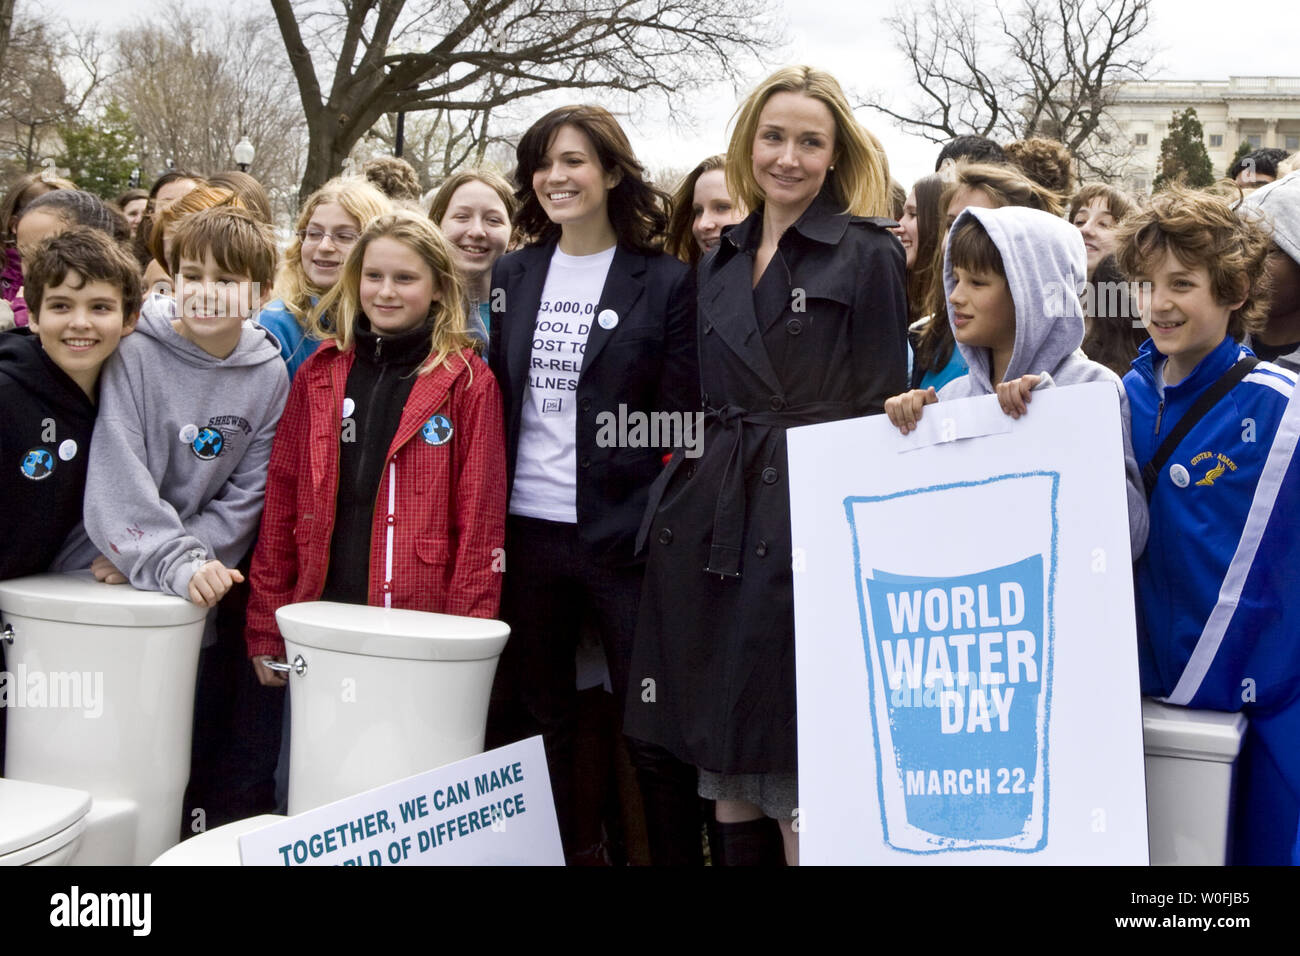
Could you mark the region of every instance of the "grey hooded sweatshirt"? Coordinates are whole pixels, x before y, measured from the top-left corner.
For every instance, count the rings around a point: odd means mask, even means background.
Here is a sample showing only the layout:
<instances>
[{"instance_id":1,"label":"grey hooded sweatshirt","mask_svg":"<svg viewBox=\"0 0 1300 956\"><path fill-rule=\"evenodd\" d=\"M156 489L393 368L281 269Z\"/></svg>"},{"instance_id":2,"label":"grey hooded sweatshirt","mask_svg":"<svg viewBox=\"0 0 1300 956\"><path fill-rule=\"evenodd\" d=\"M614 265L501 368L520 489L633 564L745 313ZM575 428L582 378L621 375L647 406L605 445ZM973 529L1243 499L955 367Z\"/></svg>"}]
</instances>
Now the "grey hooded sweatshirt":
<instances>
[{"instance_id":1,"label":"grey hooded sweatshirt","mask_svg":"<svg viewBox=\"0 0 1300 956\"><path fill-rule=\"evenodd\" d=\"M190 577L204 562L214 559L232 567L245 555L258 527L273 436L287 397L289 380L275 337L259 326L245 322L236 350L219 360L181 336L173 327L174 303L164 296L151 296L144 305L136 332L125 339L105 365L100 386L100 404L89 457L84 520L89 539L140 589L162 591L187 598Z\"/></svg>"},{"instance_id":2,"label":"grey hooded sweatshirt","mask_svg":"<svg viewBox=\"0 0 1300 956\"><path fill-rule=\"evenodd\" d=\"M1270 227L1274 244L1295 262L1300 265L1300 171L1295 171L1246 195L1238 211L1261 211ZM1289 368L1300 370L1300 346L1293 350L1272 360ZM1246 344L1254 349L1254 344L1248 336Z\"/></svg>"},{"instance_id":3,"label":"grey hooded sweatshirt","mask_svg":"<svg viewBox=\"0 0 1300 956\"><path fill-rule=\"evenodd\" d=\"M1104 366L1088 359L1080 348L1084 334L1084 316L1079 296L1086 280L1086 253L1079 229L1060 218L1038 210L1020 207L1006 207L994 210L969 207L954 222L950 235L971 217L978 220L999 250L1015 309L1016 328L1013 352L1002 381L1010 381L1031 373L1043 377L1035 389L1101 381L1112 383L1119 395L1132 555L1136 560L1145 546L1148 527L1148 512L1141 474L1132 449L1128 400L1120 378ZM957 341L970 373L947 384L938 394L940 401L995 393L995 383L990 382L991 354L988 348L967 346ZM949 254L945 249L943 276L946 293L950 295L957 284ZM949 322L954 310L949 302Z\"/></svg>"}]
</instances>

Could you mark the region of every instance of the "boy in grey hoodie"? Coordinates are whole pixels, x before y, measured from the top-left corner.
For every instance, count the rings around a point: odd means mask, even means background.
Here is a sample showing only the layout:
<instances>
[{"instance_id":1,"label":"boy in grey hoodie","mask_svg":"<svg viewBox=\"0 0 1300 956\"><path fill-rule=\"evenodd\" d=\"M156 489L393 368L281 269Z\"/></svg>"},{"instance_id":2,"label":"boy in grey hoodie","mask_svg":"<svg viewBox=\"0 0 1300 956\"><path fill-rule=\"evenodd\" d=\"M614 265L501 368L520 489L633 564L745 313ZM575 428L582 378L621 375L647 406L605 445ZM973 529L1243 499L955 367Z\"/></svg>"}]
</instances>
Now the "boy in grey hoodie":
<instances>
[{"instance_id":1,"label":"boy in grey hoodie","mask_svg":"<svg viewBox=\"0 0 1300 956\"><path fill-rule=\"evenodd\" d=\"M235 566L249 548L258 527L272 439L288 393L288 378L275 338L259 326L244 322L260 306L260 289L269 287L277 254L269 231L240 210L212 209L182 219L172 241L170 266L178 275L176 300L155 294L145 303L137 330L105 365L87 479L84 517L87 533L102 553L93 566L98 579L118 583L125 579L139 589L164 591L212 608L242 575Z\"/></svg>"},{"instance_id":2,"label":"boy in grey hoodie","mask_svg":"<svg viewBox=\"0 0 1300 956\"><path fill-rule=\"evenodd\" d=\"M952 381L940 391L914 389L886 401L885 412L904 435L914 429L926 403L995 393L1003 410L1015 419L1026 412L1032 389L1099 381L1111 382L1119 395L1132 556L1136 559L1146 544L1148 517L1145 494L1131 443L1127 397L1120 378L1104 366L1089 360L1080 349L1084 334L1084 317L1079 295L1086 279L1086 253L1079 231L1059 217L1021 206L989 209L970 207L957 217L948 233L943 272L949 316L957 346L969 367L969 374Z\"/></svg>"}]
</instances>

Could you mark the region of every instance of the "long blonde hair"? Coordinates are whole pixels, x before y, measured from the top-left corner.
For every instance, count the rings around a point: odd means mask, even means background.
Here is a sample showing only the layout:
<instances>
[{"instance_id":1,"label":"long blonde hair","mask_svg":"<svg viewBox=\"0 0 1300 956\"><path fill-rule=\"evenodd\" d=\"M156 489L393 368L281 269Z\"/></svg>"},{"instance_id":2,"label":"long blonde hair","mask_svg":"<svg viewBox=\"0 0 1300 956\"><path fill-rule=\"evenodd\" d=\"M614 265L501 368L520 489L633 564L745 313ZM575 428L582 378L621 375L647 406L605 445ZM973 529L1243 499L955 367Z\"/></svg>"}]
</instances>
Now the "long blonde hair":
<instances>
[{"instance_id":1,"label":"long blonde hair","mask_svg":"<svg viewBox=\"0 0 1300 956\"><path fill-rule=\"evenodd\" d=\"M401 243L419 256L431 270L439 299L430 303L430 317L432 324L430 351L419 372L423 374L445 363L449 357L475 345L476 339L471 335L463 305L465 298L463 284L458 274L451 245L428 219L414 211L400 210L372 220L347 256L339 281L324 296L310 314L308 333L316 338L331 338L342 351L353 346L357 321L363 313L360 302L360 285L364 256L369 245L377 239L388 238Z\"/></svg>"},{"instance_id":2,"label":"long blonde hair","mask_svg":"<svg viewBox=\"0 0 1300 956\"><path fill-rule=\"evenodd\" d=\"M302 269L301 238L296 234L306 229L315 211L324 204L337 203L358 223L363 232L372 221L390 211L393 205L378 189L363 179L339 177L328 181L308 198L299 214L295 227L295 234L286 251L275 280L273 294L284 302L286 308L304 328L310 328L313 297L322 295L327 291L313 284Z\"/></svg>"},{"instance_id":3,"label":"long blonde hair","mask_svg":"<svg viewBox=\"0 0 1300 956\"><path fill-rule=\"evenodd\" d=\"M765 198L753 175L752 152L761 112L769 98L777 92L801 93L820 101L830 110L836 125L834 170L828 171L827 179L844 211L854 215L890 217L892 211L888 162L879 140L855 119L841 86L831 74L808 66L791 66L777 71L760 84L738 108L725 166L728 192L748 209L757 209Z\"/></svg>"}]
</instances>

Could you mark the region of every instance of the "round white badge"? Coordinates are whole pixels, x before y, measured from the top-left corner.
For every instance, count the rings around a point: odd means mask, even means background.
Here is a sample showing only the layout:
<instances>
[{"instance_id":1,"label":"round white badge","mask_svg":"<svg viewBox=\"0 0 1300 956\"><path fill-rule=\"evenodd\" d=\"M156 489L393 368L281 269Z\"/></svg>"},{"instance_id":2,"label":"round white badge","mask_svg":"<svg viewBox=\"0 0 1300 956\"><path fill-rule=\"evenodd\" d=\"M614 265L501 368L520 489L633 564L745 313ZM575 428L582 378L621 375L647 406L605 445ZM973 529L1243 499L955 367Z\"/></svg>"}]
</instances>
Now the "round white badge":
<instances>
[{"instance_id":1,"label":"round white badge","mask_svg":"<svg viewBox=\"0 0 1300 956\"><path fill-rule=\"evenodd\" d=\"M355 401L350 397L345 397L342 406L342 414L343 418L350 418L355 410Z\"/></svg>"},{"instance_id":2,"label":"round white badge","mask_svg":"<svg viewBox=\"0 0 1300 956\"><path fill-rule=\"evenodd\" d=\"M67 439L62 442L58 449L59 458L64 461L69 461L76 456L78 450L78 446L74 439Z\"/></svg>"},{"instance_id":3,"label":"round white badge","mask_svg":"<svg viewBox=\"0 0 1300 956\"><path fill-rule=\"evenodd\" d=\"M619 321L619 316L613 309L605 309L600 312L598 316L598 324L604 329L609 330L615 328Z\"/></svg>"},{"instance_id":4,"label":"round white badge","mask_svg":"<svg viewBox=\"0 0 1300 956\"><path fill-rule=\"evenodd\" d=\"M179 436L179 440L185 444L192 444L198 436L199 430L197 426L193 424L187 424L180 429Z\"/></svg>"},{"instance_id":5,"label":"round white badge","mask_svg":"<svg viewBox=\"0 0 1300 956\"><path fill-rule=\"evenodd\" d=\"M1188 471L1182 464L1175 464L1170 467L1169 472L1171 480L1177 487L1184 488L1188 486L1190 482L1190 476Z\"/></svg>"}]
</instances>

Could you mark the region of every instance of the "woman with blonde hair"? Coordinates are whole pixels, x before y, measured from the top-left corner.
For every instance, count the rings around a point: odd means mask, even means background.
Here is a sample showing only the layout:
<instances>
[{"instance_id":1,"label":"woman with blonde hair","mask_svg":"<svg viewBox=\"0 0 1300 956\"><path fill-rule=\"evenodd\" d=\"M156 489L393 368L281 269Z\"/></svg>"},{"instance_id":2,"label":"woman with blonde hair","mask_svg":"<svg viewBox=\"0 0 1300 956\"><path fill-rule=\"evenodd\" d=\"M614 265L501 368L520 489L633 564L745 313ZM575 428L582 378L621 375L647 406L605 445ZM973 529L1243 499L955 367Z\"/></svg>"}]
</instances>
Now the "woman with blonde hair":
<instances>
[{"instance_id":1,"label":"woman with blonde hair","mask_svg":"<svg viewBox=\"0 0 1300 956\"><path fill-rule=\"evenodd\" d=\"M700 796L715 800L714 863L795 863L798 843L792 826L797 799L792 554L785 437L789 427L878 413L888 397L906 381L907 318L904 253L890 229L890 181L886 159L875 138L857 123L838 82L825 72L804 66L784 68L765 80L739 107L725 165L729 193L752 211L700 265L698 277L698 340L705 413L703 434L690 459L677 450L654 489L639 541L650 550L631 674L654 680L656 694L629 693L625 732L700 768Z\"/></svg>"},{"instance_id":2,"label":"woman with blonde hair","mask_svg":"<svg viewBox=\"0 0 1300 956\"><path fill-rule=\"evenodd\" d=\"M338 281L348 254L366 227L373 221L391 210L390 201L372 185L360 178L337 178L329 181L308 198L298 216L294 239L290 242L278 271L273 292L276 297L259 312L255 320L276 335L292 381L297 370L319 345L320 339L311 337L308 331L309 317L316 304Z\"/></svg>"}]
</instances>

